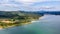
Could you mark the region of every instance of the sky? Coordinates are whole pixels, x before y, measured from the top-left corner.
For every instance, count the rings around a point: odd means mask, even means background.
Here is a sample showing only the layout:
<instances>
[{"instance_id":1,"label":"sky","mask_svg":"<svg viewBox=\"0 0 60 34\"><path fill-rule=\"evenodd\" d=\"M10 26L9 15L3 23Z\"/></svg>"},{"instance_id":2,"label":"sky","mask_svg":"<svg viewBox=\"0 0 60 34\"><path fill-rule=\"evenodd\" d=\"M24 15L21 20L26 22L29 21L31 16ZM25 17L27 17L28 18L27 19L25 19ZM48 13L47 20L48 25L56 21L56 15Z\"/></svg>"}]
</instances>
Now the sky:
<instances>
[{"instance_id":1,"label":"sky","mask_svg":"<svg viewBox=\"0 0 60 34\"><path fill-rule=\"evenodd\" d=\"M60 0L0 0L0 11L16 11L20 10L25 11L39 11L43 10L48 11L60 11Z\"/></svg>"}]
</instances>

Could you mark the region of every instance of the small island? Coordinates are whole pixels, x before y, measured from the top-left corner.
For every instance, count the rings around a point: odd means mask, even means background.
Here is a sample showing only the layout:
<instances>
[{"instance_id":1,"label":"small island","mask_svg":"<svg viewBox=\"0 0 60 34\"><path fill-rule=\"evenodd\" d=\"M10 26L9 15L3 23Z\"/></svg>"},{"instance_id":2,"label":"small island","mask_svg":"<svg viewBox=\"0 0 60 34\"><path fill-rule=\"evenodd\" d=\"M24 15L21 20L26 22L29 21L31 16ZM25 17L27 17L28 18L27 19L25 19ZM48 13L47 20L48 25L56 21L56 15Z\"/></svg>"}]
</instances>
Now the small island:
<instances>
[{"instance_id":1,"label":"small island","mask_svg":"<svg viewBox=\"0 0 60 34\"><path fill-rule=\"evenodd\" d=\"M40 16L41 18L42 15L32 12L28 12L16 11L0 11L0 29L6 28L10 27L23 25L26 24L30 24L32 22L30 21L37 20L38 20Z\"/></svg>"}]
</instances>

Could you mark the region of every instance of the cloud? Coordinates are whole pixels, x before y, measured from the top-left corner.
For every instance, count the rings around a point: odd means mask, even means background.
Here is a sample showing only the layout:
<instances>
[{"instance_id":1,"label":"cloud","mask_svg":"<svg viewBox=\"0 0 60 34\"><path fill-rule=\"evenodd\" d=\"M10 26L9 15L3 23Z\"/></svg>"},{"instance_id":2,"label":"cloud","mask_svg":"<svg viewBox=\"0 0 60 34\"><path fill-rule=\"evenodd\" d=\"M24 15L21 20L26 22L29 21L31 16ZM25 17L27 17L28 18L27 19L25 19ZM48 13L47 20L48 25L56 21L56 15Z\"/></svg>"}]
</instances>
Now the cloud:
<instances>
[{"instance_id":1,"label":"cloud","mask_svg":"<svg viewBox=\"0 0 60 34\"><path fill-rule=\"evenodd\" d=\"M60 1L60 0L15 0L16 2L20 2L24 3L25 1L25 3L34 2L40 2L51 1Z\"/></svg>"},{"instance_id":2,"label":"cloud","mask_svg":"<svg viewBox=\"0 0 60 34\"><path fill-rule=\"evenodd\" d=\"M19 10L19 9L18 5L12 4L0 4L0 11L15 11Z\"/></svg>"},{"instance_id":3,"label":"cloud","mask_svg":"<svg viewBox=\"0 0 60 34\"><path fill-rule=\"evenodd\" d=\"M33 11L46 10L60 10L60 6L59 8L60 4L60 0L0 0L0 10L21 10L32 11L33 9Z\"/></svg>"}]
</instances>

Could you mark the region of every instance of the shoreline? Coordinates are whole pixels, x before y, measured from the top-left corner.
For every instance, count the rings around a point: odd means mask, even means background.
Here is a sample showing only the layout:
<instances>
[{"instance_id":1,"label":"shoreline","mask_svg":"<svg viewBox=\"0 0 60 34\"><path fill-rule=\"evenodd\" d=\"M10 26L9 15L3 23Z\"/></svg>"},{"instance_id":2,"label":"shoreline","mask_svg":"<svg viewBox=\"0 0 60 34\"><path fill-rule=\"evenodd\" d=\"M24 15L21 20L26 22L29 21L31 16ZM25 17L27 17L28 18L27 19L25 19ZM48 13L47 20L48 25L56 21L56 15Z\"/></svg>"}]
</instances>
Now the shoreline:
<instances>
[{"instance_id":1,"label":"shoreline","mask_svg":"<svg viewBox=\"0 0 60 34\"><path fill-rule=\"evenodd\" d=\"M20 23L22 24L17 26L20 26L30 24L31 24L37 21L38 20L32 20L31 22L25 23ZM8 26L4 28L1 26L0 29L1 30L8 28L16 27L16 25L11 25L13 26Z\"/></svg>"}]
</instances>

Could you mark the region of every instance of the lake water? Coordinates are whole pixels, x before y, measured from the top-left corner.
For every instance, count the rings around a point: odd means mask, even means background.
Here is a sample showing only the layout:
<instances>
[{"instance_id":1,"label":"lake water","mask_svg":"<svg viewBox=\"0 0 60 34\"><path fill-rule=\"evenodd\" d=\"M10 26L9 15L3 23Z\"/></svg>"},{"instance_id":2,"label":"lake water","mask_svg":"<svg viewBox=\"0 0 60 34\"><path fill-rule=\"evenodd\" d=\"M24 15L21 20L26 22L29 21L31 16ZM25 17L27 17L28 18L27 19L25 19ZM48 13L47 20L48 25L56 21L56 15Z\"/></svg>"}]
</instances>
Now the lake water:
<instances>
[{"instance_id":1,"label":"lake water","mask_svg":"<svg viewBox=\"0 0 60 34\"><path fill-rule=\"evenodd\" d=\"M40 18L40 19L36 21L31 24L29 24L21 26L9 28L1 30L0 29L0 34L60 34L60 16L58 15L44 15L44 16Z\"/></svg>"}]
</instances>

